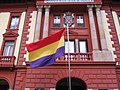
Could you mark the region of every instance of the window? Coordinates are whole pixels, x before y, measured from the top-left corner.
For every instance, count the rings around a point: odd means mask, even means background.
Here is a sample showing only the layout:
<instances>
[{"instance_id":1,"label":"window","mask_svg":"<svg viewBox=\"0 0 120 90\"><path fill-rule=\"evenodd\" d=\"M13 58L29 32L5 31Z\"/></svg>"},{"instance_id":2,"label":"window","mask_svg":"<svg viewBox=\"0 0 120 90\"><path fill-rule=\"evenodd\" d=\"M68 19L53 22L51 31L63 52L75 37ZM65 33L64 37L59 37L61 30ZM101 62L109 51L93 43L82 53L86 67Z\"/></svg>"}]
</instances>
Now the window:
<instances>
[{"instance_id":1,"label":"window","mask_svg":"<svg viewBox=\"0 0 120 90\"><path fill-rule=\"evenodd\" d=\"M84 20L83 15L79 15L78 17L77 15L77 27L84 27Z\"/></svg>"},{"instance_id":2,"label":"window","mask_svg":"<svg viewBox=\"0 0 120 90\"><path fill-rule=\"evenodd\" d=\"M12 56L14 46L14 42L12 41L6 41L4 46L3 55L4 56Z\"/></svg>"},{"instance_id":3,"label":"window","mask_svg":"<svg viewBox=\"0 0 120 90\"><path fill-rule=\"evenodd\" d=\"M79 40L78 45L80 46L78 48L80 53L87 53L88 49L87 45L87 41L85 40ZM77 48L76 49L75 41L69 41L69 52L71 53L75 53ZM68 41L65 41L65 53L68 53Z\"/></svg>"},{"instance_id":4,"label":"window","mask_svg":"<svg viewBox=\"0 0 120 90\"><path fill-rule=\"evenodd\" d=\"M88 52L87 51L87 41L85 40L80 40L79 43L79 52L84 53Z\"/></svg>"},{"instance_id":5,"label":"window","mask_svg":"<svg viewBox=\"0 0 120 90\"><path fill-rule=\"evenodd\" d=\"M74 41L69 41L69 51L70 53L74 53L75 51L75 46ZM65 41L65 53L68 53L68 41Z\"/></svg>"},{"instance_id":6,"label":"window","mask_svg":"<svg viewBox=\"0 0 120 90\"><path fill-rule=\"evenodd\" d=\"M60 16L54 16L54 20L53 27L60 27Z\"/></svg>"},{"instance_id":7,"label":"window","mask_svg":"<svg viewBox=\"0 0 120 90\"><path fill-rule=\"evenodd\" d=\"M63 26L63 27L67 28L67 23L69 28L75 28L73 27L77 28L81 28L85 27L86 20L83 18L86 18L86 15L84 13L78 14L77 15L73 13L69 12L72 14L68 15L64 14L63 16L62 14L56 15L54 13L52 21L53 22L52 27L56 27L59 28Z\"/></svg>"},{"instance_id":8,"label":"window","mask_svg":"<svg viewBox=\"0 0 120 90\"><path fill-rule=\"evenodd\" d=\"M19 20L19 16L12 16L10 24L10 29L17 29L18 27Z\"/></svg>"}]
</instances>

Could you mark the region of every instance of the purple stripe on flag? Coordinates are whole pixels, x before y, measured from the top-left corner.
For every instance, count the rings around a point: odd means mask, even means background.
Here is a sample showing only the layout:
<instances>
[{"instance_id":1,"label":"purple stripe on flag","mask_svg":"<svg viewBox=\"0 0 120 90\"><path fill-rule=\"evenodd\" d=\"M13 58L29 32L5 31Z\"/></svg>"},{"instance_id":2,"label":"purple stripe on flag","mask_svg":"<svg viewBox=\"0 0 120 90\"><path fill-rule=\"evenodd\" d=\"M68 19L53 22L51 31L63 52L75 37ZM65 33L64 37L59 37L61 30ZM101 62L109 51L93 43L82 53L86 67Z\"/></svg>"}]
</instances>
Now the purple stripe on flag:
<instances>
[{"instance_id":1,"label":"purple stripe on flag","mask_svg":"<svg viewBox=\"0 0 120 90\"><path fill-rule=\"evenodd\" d=\"M48 66L54 64L56 59L62 56L64 56L65 51L65 47L64 46L59 48L58 48L55 54L49 55L38 59L34 61L30 62L30 66L33 68L41 67L44 66Z\"/></svg>"}]
</instances>

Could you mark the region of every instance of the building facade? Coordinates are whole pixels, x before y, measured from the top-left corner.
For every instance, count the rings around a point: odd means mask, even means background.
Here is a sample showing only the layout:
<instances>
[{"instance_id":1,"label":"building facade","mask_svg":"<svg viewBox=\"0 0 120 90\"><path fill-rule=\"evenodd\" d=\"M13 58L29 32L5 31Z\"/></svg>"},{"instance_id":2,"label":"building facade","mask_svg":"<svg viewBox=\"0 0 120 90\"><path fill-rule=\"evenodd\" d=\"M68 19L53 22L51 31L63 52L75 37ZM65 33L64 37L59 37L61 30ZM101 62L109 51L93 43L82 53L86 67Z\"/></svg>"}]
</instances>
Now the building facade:
<instances>
[{"instance_id":1,"label":"building facade","mask_svg":"<svg viewBox=\"0 0 120 90\"><path fill-rule=\"evenodd\" d=\"M120 90L120 1L118 0L1 0L0 3L0 63L0 90L68 90L71 84L71 90ZM37 68L30 68L28 60L28 53L25 45L34 42L51 35L65 28L69 30L69 36L70 40L69 43L70 49L69 47L70 56L68 53L68 49L67 32L65 32L65 55L57 59L54 65L41 67ZM67 27L66 22L67 20L73 23ZM69 56L70 64L68 61L68 54ZM68 14L68 20L64 19L67 17ZM69 18L70 15L73 18ZM69 80L71 81L69 84Z\"/></svg>"}]
</instances>

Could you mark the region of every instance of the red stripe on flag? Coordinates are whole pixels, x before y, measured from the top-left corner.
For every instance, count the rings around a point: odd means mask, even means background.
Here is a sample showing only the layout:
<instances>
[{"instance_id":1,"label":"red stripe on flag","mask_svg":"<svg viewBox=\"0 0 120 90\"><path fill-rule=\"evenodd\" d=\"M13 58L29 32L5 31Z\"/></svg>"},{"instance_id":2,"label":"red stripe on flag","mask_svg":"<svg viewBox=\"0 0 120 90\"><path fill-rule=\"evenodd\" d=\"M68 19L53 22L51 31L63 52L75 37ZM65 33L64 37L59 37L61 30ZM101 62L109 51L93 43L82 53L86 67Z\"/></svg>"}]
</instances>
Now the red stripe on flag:
<instances>
[{"instance_id":1,"label":"red stripe on flag","mask_svg":"<svg viewBox=\"0 0 120 90\"><path fill-rule=\"evenodd\" d=\"M26 44L26 46L28 50L28 52L35 51L33 50L39 49L45 46L55 42L59 40L60 40L61 37L65 35L64 34L65 29L62 30L52 35L42 39L36 42L30 43L31 44Z\"/></svg>"}]
</instances>

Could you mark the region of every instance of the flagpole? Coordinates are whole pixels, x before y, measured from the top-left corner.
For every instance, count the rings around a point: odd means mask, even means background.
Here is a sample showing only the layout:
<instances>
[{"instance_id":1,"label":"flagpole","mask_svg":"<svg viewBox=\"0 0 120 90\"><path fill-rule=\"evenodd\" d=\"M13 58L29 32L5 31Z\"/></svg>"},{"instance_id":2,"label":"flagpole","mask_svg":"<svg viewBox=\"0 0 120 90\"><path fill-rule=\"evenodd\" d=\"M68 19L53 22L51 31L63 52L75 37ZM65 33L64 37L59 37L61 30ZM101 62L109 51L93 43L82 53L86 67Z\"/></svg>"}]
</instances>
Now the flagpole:
<instances>
[{"instance_id":1,"label":"flagpole","mask_svg":"<svg viewBox=\"0 0 120 90\"><path fill-rule=\"evenodd\" d=\"M67 34L68 46L68 78L69 86L69 90L71 90L71 82L70 69L70 52L69 47L70 49L69 40L69 31L68 22L67 25Z\"/></svg>"}]
</instances>

